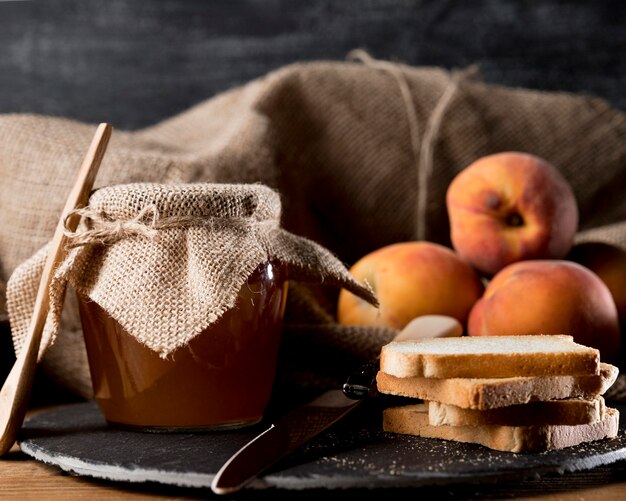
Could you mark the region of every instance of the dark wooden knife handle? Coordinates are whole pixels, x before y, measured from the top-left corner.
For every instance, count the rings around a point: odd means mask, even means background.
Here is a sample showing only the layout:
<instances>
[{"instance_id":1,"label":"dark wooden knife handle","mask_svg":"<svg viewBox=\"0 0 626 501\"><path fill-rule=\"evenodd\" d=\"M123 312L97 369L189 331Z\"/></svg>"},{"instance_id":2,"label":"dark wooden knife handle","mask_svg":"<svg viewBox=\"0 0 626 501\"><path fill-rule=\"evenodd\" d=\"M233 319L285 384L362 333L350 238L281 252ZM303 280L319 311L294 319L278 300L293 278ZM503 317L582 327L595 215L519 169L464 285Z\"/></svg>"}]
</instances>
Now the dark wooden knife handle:
<instances>
[{"instance_id":1,"label":"dark wooden knife handle","mask_svg":"<svg viewBox=\"0 0 626 501\"><path fill-rule=\"evenodd\" d=\"M351 399L360 400L369 397L376 396L378 393L376 385L376 375L379 369L379 357L366 363L353 373L349 375L342 388L344 395Z\"/></svg>"}]
</instances>

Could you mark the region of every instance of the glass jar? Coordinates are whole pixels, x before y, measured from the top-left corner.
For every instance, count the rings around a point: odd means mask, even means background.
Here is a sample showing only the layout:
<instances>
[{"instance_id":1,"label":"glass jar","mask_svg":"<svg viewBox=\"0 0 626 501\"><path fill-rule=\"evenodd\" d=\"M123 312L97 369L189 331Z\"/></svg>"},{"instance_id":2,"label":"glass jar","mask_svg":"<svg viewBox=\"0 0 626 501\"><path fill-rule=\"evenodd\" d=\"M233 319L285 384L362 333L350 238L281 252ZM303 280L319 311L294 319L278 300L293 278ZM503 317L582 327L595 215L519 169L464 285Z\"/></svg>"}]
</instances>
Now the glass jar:
<instances>
[{"instance_id":1,"label":"glass jar","mask_svg":"<svg viewBox=\"0 0 626 501\"><path fill-rule=\"evenodd\" d=\"M114 425L152 431L181 431L235 428L252 425L260 421L270 400L276 369L288 285L286 270L270 261L259 266L239 291L236 305L187 344L164 358L138 341L96 303L79 293L79 306L95 398L107 421Z\"/></svg>"}]
</instances>

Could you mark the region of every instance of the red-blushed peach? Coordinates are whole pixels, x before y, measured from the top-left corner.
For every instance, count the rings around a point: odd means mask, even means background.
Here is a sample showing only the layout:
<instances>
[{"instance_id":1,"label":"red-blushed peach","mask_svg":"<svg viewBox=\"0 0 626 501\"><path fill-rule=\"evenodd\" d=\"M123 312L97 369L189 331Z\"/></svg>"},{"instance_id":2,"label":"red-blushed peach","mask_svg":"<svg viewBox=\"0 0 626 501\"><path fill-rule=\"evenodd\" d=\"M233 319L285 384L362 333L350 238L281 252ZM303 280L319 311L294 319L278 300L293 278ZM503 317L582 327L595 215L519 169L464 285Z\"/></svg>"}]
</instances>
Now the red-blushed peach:
<instances>
[{"instance_id":1,"label":"red-blushed peach","mask_svg":"<svg viewBox=\"0 0 626 501\"><path fill-rule=\"evenodd\" d=\"M450 225L450 235L453 247L460 256L485 275L492 276L508 264L529 259L562 259L572 247L578 224L578 208L572 188L556 167L540 157L523 152L509 151L481 157L459 172L449 185L446 195L446 204Z\"/></svg>"},{"instance_id":2,"label":"red-blushed peach","mask_svg":"<svg viewBox=\"0 0 626 501\"><path fill-rule=\"evenodd\" d=\"M576 342L599 349L602 360L615 361L619 355L621 341L616 307L608 287L598 276L586 267L567 260L529 260L511 264L504 268L490 280L481 299L477 302L470 313L468 324L468 334L474 336L518 335L541 334L571 334Z\"/></svg>"},{"instance_id":3,"label":"red-blushed peach","mask_svg":"<svg viewBox=\"0 0 626 501\"><path fill-rule=\"evenodd\" d=\"M626 333L626 250L618 246L598 241L575 244L566 258L583 265L598 275L608 287L615 301L622 331Z\"/></svg>"},{"instance_id":4,"label":"red-blushed peach","mask_svg":"<svg viewBox=\"0 0 626 501\"><path fill-rule=\"evenodd\" d=\"M339 295L337 309L337 319L340 324L382 326L402 329L414 318L425 315L443 315L455 317L464 327L470 310L476 300L481 297L484 290L484 284L474 269L464 261L451 249L439 244L423 241L411 241L392 244L376 250L364 256L349 269L351 273L358 281L366 281L371 285L379 300L380 306L376 308L343 289Z\"/></svg>"}]
</instances>

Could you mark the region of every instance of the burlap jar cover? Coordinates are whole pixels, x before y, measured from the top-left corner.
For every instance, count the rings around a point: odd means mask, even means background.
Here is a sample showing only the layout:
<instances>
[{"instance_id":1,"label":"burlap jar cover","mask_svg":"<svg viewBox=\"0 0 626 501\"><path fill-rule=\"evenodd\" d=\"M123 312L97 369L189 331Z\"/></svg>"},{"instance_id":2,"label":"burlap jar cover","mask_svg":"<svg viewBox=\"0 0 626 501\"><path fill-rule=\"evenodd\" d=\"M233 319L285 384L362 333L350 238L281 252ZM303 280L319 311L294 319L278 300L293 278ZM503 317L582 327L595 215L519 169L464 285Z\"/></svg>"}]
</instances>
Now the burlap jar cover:
<instances>
[{"instance_id":1,"label":"burlap jar cover","mask_svg":"<svg viewBox=\"0 0 626 501\"><path fill-rule=\"evenodd\" d=\"M361 62L316 62L291 65L210 99L177 116L143 130L115 132L100 171L98 186L141 181L164 183L180 182L263 183L281 193L283 229L321 244L348 265L375 248L399 241L422 239L450 245L444 194L453 176L479 156L506 150L527 151L552 162L572 185L578 204L580 217L577 241L599 240L626 247L626 115L600 99L589 96L508 88L484 83L475 71L447 71L440 68L417 68L369 58L366 54L356 53ZM0 278L5 282L13 271L49 239L78 166L93 132L93 126L58 118L20 115L0 116ZM372 356L394 334L389 330L338 325L335 318L336 288L296 283L290 290L286 312L283 362L289 366L282 381L308 382L320 388L337 385L351 367ZM78 364L83 352L75 308L66 303L64 331L42 361L44 369L75 391L83 393L84 365ZM617 399L626 398L615 386L610 396Z\"/></svg>"},{"instance_id":2,"label":"burlap jar cover","mask_svg":"<svg viewBox=\"0 0 626 501\"><path fill-rule=\"evenodd\" d=\"M69 281L74 289L97 303L131 335L147 347L165 357L188 343L235 305L239 291L256 267L269 261L285 267L290 281L309 281L347 288L367 301L378 304L369 285L358 283L329 251L314 242L287 232L279 226L281 208L279 194L264 185L226 184L156 184L140 183L105 187L92 194L88 207L79 211L83 217L82 229L69 235L71 251L56 270L49 292L51 307L40 352L41 357L59 332L66 287ZM46 247L17 268L8 283L8 304L16 352L22 345L34 305L39 277L46 255Z\"/></svg>"}]
</instances>

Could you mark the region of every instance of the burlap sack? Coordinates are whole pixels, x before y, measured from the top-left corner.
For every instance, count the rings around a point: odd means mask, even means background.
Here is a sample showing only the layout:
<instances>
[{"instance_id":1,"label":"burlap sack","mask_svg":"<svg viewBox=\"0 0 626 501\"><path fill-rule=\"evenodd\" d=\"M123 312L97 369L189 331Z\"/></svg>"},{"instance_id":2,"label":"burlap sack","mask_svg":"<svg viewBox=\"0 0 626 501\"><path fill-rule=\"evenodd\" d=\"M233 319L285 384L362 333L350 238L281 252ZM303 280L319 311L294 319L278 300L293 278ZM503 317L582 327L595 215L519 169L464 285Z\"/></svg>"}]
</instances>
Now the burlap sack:
<instances>
[{"instance_id":1,"label":"burlap sack","mask_svg":"<svg viewBox=\"0 0 626 501\"><path fill-rule=\"evenodd\" d=\"M241 87L225 92L155 126L132 132L115 130L96 185L134 182L185 182L262 183L279 191L283 203L282 226L286 230L319 243L348 265L369 251L392 242L423 239L449 245L449 229L444 200L447 185L459 171L480 156L508 149L537 154L556 165L572 185L580 210L578 241L595 239L626 246L626 116L598 98L561 93L508 88L483 83L474 71L450 72L437 68L418 68L372 60L359 53L362 62L317 62L287 66ZM0 264L4 280L50 238L67 192L95 127L60 118L12 115L0 117ZM318 387L338 384L352 366L373 355L393 333L382 329L344 328L335 323L336 288L296 286L288 301L282 360L284 372L295 380L315 381ZM87 377L69 362L80 358L70 350L80 352L78 330L72 305L67 308L65 330L43 361L55 376L66 375L65 383L79 389L78 381Z\"/></svg>"}]
</instances>

